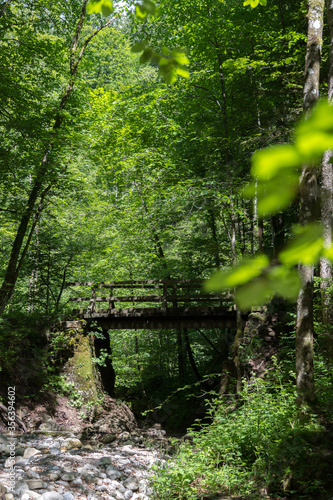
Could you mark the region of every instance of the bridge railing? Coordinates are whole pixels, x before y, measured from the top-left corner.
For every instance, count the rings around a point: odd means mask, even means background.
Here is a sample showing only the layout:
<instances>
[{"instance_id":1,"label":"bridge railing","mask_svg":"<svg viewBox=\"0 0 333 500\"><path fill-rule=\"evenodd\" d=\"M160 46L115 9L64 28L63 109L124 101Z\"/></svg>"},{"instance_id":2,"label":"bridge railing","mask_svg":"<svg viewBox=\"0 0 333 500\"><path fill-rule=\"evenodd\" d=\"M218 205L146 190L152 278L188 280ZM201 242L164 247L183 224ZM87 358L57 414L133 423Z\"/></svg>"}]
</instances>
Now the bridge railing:
<instances>
[{"instance_id":1,"label":"bridge railing","mask_svg":"<svg viewBox=\"0 0 333 500\"><path fill-rule=\"evenodd\" d=\"M188 279L190 280L152 280L130 281L100 282L96 283L92 282L76 282L67 284L77 296L69 298L69 302L75 302L83 305L83 310L77 311L88 315L92 315L100 313L106 313L112 315L121 310L146 309L159 309L163 311L170 309L174 310L178 308L208 306L219 307L231 307L233 300L231 294L220 294L204 293L202 289L202 280ZM89 291L89 295L81 296L84 291ZM99 308L103 304L107 304L107 308Z\"/></svg>"}]
</instances>

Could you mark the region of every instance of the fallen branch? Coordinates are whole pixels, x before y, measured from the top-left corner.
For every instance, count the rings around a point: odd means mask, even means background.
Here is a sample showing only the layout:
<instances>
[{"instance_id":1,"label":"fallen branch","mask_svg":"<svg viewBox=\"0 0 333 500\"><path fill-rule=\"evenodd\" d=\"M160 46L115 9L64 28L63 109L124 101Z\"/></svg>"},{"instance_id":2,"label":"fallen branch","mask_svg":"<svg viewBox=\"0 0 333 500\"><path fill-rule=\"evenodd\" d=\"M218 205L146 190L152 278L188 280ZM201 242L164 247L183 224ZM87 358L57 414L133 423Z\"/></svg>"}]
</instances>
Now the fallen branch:
<instances>
[{"instance_id":1,"label":"fallen branch","mask_svg":"<svg viewBox=\"0 0 333 500\"><path fill-rule=\"evenodd\" d=\"M15 419L22 428L25 431L23 432L28 432L28 431L25 425L21 419L15 414ZM0 410L1 410L7 414L9 413L7 408L1 403L0 404Z\"/></svg>"}]
</instances>

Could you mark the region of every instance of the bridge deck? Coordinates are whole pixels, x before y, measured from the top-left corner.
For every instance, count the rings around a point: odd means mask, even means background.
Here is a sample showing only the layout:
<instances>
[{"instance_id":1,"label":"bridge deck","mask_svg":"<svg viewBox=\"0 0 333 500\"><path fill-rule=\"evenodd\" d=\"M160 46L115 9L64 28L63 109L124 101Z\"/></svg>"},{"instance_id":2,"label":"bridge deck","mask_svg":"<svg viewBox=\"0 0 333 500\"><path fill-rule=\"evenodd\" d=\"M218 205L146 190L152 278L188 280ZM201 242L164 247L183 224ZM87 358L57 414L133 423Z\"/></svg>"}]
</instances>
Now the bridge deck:
<instances>
[{"instance_id":1,"label":"bridge deck","mask_svg":"<svg viewBox=\"0 0 333 500\"><path fill-rule=\"evenodd\" d=\"M233 306L232 295L209 294L202 292L202 280L192 280L178 281L174 280L158 281L141 281L97 283L73 283L68 285L80 289L90 287L91 296L72 297L68 300L79 303L86 303L88 307L74 310L76 316L83 319L89 323L95 321L105 329L160 329L183 328L236 328L236 313ZM109 291L110 295L97 296L97 293L105 289ZM107 308L99 308L101 303L107 303ZM120 296L114 293L116 289L121 291ZM122 290L128 291L125 295ZM142 291L137 295L138 289ZM152 304L157 304L153 308ZM154 290L155 294L150 293Z\"/></svg>"}]
</instances>

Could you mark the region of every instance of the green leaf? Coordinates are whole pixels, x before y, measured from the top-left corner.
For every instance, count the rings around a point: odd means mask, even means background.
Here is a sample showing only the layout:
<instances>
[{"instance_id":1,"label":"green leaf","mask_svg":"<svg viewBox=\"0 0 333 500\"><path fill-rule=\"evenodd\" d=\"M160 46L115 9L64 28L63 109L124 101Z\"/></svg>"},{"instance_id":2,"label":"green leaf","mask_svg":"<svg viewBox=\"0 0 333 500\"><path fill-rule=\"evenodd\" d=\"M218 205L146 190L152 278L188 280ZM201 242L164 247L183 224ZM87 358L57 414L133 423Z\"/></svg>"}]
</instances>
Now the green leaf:
<instances>
[{"instance_id":1,"label":"green leaf","mask_svg":"<svg viewBox=\"0 0 333 500\"><path fill-rule=\"evenodd\" d=\"M333 261L333 244L331 247L327 248L326 247L323 251L323 257L324 257L330 260L331 261Z\"/></svg>"},{"instance_id":2,"label":"green leaf","mask_svg":"<svg viewBox=\"0 0 333 500\"><path fill-rule=\"evenodd\" d=\"M177 67L176 70L177 74L182 77L187 78L191 77L190 76L190 75L189 71L182 67Z\"/></svg>"},{"instance_id":3,"label":"green leaf","mask_svg":"<svg viewBox=\"0 0 333 500\"><path fill-rule=\"evenodd\" d=\"M153 15L155 14L157 10L156 6L152 1L148 0L145 0L139 4L135 4L136 13L136 17L141 20L146 18L148 14L152 14Z\"/></svg>"},{"instance_id":4,"label":"green leaf","mask_svg":"<svg viewBox=\"0 0 333 500\"><path fill-rule=\"evenodd\" d=\"M170 54L170 50L166 47L162 47L161 51L164 56L169 56Z\"/></svg>"},{"instance_id":5,"label":"green leaf","mask_svg":"<svg viewBox=\"0 0 333 500\"><path fill-rule=\"evenodd\" d=\"M170 59L164 58L166 57L161 57L159 61L159 65L161 66L165 66L169 64L170 64Z\"/></svg>"},{"instance_id":6,"label":"green leaf","mask_svg":"<svg viewBox=\"0 0 333 500\"><path fill-rule=\"evenodd\" d=\"M252 165L251 174L259 180L268 180L278 175L281 170L299 167L302 163L302 158L296 148L291 145L279 145L260 150L254 153L252 157Z\"/></svg>"},{"instance_id":7,"label":"green leaf","mask_svg":"<svg viewBox=\"0 0 333 500\"><path fill-rule=\"evenodd\" d=\"M147 11L148 14L155 14L157 10L155 3L149 0L144 0L142 3L143 8Z\"/></svg>"},{"instance_id":8,"label":"green leaf","mask_svg":"<svg viewBox=\"0 0 333 500\"><path fill-rule=\"evenodd\" d=\"M253 8L254 8L259 5L259 0L245 0L243 4L245 6L249 5Z\"/></svg>"},{"instance_id":9,"label":"green leaf","mask_svg":"<svg viewBox=\"0 0 333 500\"><path fill-rule=\"evenodd\" d=\"M147 14L147 13L143 8L142 10L142 6L137 4L135 7L135 13L137 18L142 20L146 18Z\"/></svg>"},{"instance_id":10,"label":"green leaf","mask_svg":"<svg viewBox=\"0 0 333 500\"><path fill-rule=\"evenodd\" d=\"M317 223L312 223L302 227L299 226L294 229L295 235L292 241L279 253L279 259L284 265L291 266L301 263L305 265L310 265L316 263L319 259L323 249L322 227Z\"/></svg>"},{"instance_id":11,"label":"green leaf","mask_svg":"<svg viewBox=\"0 0 333 500\"><path fill-rule=\"evenodd\" d=\"M178 63L182 65L189 65L190 62L186 54L186 50L184 49L173 49L171 53L171 57Z\"/></svg>"},{"instance_id":12,"label":"green leaf","mask_svg":"<svg viewBox=\"0 0 333 500\"><path fill-rule=\"evenodd\" d=\"M259 215L264 216L271 215L287 208L292 200L294 199L298 191L299 183L299 179L297 173L293 174L285 171L284 173L266 183L258 183L257 188L257 196L258 202L257 206Z\"/></svg>"},{"instance_id":13,"label":"green leaf","mask_svg":"<svg viewBox=\"0 0 333 500\"><path fill-rule=\"evenodd\" d=\"M140 63L143 64L149 61L150 60L153 53L153 49L149 47L145 49L139 60Z\"/></svg>"},{"instance_id":14,"label":"green leaf","mask_svg":"<svg viewBox=\"0 0 333 500\"><path fill-rule=\"evenodd\" d=\"M245 6L249 5L253 8L257 7L259 4L263 6L266 6L267 4L267 0L246 0L243 2L243 6Z\"/></svg>"},{"instance_id":15,"label":"green leaf","mask_svg":"<svg viewBox=\"0 0 333 500\"><path fill-rule=\"evenodd\" d=\"M147 46L147 42L145 41L143 42L138 42L134 44L131 48L131 51L134 53L138 53L144 50Z\"/></svg>"},{"instance_id":16,"label":"green leaf","mask_svg":"<svg viewBox=\"0 0 333 500\"><path fill-rule=\"evenodd\" d=\"M243 188L241 189L240 194L243 198L250 199L255 197L256 196L257 188L257 183L255 182L248 184Z\"/></svg>"},{"instance_id":17,"label":"green leaf","mask_svg":"<svg viewBox=\"0 0 333 500\"><path fill-rule=\"evenodd\" d=\"M113 4L111 0L89 0L88 4L87 5L87 10L88 14L100 13L100 12L106 17L110 15L113 11Z\"/></svg>"},{"instance_id":18,"label":"green leaf","mask_svg":"<svg viewBox=\"0 0 333 500\"><path fill-rule=\"evenodd\" d=\"M304 156L307 162L315 162L321 159L321 157L326 150L333 148L333 107L326 100L322 100L317 104L312 113L301 122L296 129L295 134L295 145L302 156Z\"/></svg>"},{"instance_id":19,"label":"green leaf","mask_svg":"<svg viewBox=\"0 0 333 500\"><path fill-rule=\"evenodd\" d=\"M244 310L249 309L253 306L263 305L269 301L276 294L290 300L294 300L297 298L301 285L301 280L296 270L288 268L284 266L276 266L269 269L267 273L243 285L237 289L235 296L236 302L239 308Z\"/></svg>"},{"instance_id":20,"label":"green leaf","mask_svg":"<svg viewBox=\"0 0 333 500\"><path fill-rule=\"evenodd\" d=\"M262 270L269 265L269 258L265 255L259 255L250 259L246 259L239 265L228 271L218 271L205 283L204 287L206 291L218 291L227 288L231 288L243 284L260 275Z\"/></svg>"},{"instance_id":21,"label":"green leaf","mask_svg":"<svg viewBox=\"0 0 333 500\"><path fill-rule=\"evenodd\" d=\"M160 64L160 62L162 58L162 56L155 51L153 51L151 58L151 62L156 65L159 64Z\"/></svg>"},{"instance_id":22,"label":"green leaf","mask_svg":"<svg viewBox=\"0 0 333 500\"><path fill-rule=\"evenodd\" d=\"M273 297L274 293L269 280L267 276L263 276L243 285L237 290L235 296L235 300L238 307L243 310L247 310L254 306L262 305L267 302Z\"/></svg>"},{"instance_id":23,"label":"green leaf","mask_svg":"<svg viewBox=\"0 0 333 500\"><path fill-rule=\"evenodd\" d=\"M292 300L296 299L298 295L299 291L301 287L301 281L298 273L295 269L291 269L287 267L283 266L275 266L269 270L268 276L271 282L271 286L275 293L287 299Z\"/></svg>"},{"instance_id":24,"label":"green leaf","mask_svg":"<svg viewBox=\"0 0 333 500\"><path fill-rule=\"evenodd\" d=\"M164 78L166 82L166 83L171 84L175 83L177 79L177 73L174 67L172 67L169 71L164 74Z\"/></svg>"}]
</instances>

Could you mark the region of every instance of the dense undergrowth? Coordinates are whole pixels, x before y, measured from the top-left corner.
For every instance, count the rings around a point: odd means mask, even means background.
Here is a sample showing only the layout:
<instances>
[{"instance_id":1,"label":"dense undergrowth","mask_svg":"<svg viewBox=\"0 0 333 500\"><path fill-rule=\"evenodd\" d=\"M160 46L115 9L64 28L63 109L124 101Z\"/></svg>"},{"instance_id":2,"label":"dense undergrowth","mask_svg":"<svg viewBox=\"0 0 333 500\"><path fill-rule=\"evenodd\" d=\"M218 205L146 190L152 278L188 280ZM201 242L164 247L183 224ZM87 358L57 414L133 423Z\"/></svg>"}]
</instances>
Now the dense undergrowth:
<instances>
[{"instance_id":1,"label":"dense undergrowth","mask_svg":"<svg viewBox=\"0 0 333 500\"><path fill-rule=\"evenodd\" d=\"M333 486L333 399L332 366L325 348L327 333L319 321L316 327L315 343L316 351L315 363L316 385L320 409L306 416L296 405L294 335L285 325L284 333L279 333L278 358L273 357L260 377L248 377L244 380L242 392L238 395L230 394L222 398L211 396L204 403L199 382L183 387L173 391L168 378L169 400L164 406L168 411L168 424L175 430L185 424L189 415L193 416L195 404L198 418L187 433L192 437L181 444L164 469L157 469L153 480L155 500L177 499L181 500L218 499L227 494L249 499L330 499ZM1 319L0 330L0 379L3 387L8 383L20 383L20 398L36 399L48 389L53 393L62 393L65 388L55 383L59 378L51 364L51 357L56 353L61 357L67 349L68 339L59 335L51 340L51 350L45 348L45 339L42 333L45 326L38 316L14 314ZM137 378L127 378L128 395L136 391L140 408L146 404L146 410L157 397L164 398L166 389L158 380L155 373L151 372L151 384L145 377L139 385ZM263 347L258 340L249 346L245 356L254 357ZM199 410L205 411L209 408L203 420ZM290 323L295 321L290 315Z\"/></svg>"},{"instance_id":2,"label":"dense undergrowth","mask_svg":"<svg viewBox=\"0 0 333 500\"><path fill-rule=\"evenodd\" d=\"M305 421L297 406L295 387L292 380L284 382L284 371L276 362L274 368L263 378L254 378L246 382L240 395L236 397L217 399L211 404L210 412L212 419L211 423L200 427L199 422L190 429L191 440L181 444L176 454L169 462L165 469L157 471L154 481L155 498L161 500L174 498L188 500L215 498L214 494L236 495L248 498L273 498L322 499L329 498L333 487L332 458L333 440L330 436L330 428L331 414L310 414ZM332 381L328 379L326 370L322 370L318 378L318 393L323 408L331 408Z\"/></svg>"}]
</instances>

